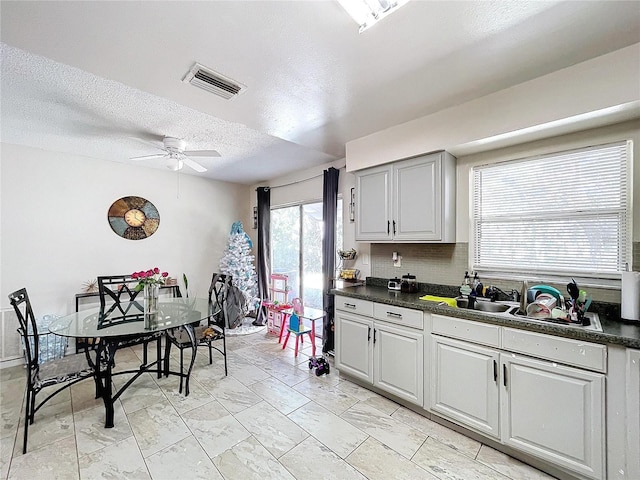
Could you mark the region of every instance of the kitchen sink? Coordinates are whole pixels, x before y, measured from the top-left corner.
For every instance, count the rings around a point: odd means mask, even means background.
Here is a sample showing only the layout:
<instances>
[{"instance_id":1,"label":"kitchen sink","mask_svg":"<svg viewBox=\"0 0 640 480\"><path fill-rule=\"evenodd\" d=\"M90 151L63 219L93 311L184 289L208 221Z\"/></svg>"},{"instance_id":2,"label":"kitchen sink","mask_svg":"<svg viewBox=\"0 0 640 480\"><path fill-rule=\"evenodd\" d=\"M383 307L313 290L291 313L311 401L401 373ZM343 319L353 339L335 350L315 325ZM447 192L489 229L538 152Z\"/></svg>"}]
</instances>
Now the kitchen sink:
<instances>
[{"instance_id":1,"label":"kitchen sink","mask_svg":"<svg viewBox=\"0 0 640 480\"><path fill-rule=\"evenodd\" d=\"M603 331L598 313L593 312L586 312L585 316L588 320L589 325L583 325L579 323L572 323L561 319L543 318L536 318L527 316L520 313L518 308L514 308L508 313L511 315L520 318L526 319L529 321L533 321L543 323L551 323L555 325L559 325L571 328L576 328L601 332Z\"/></svg>"},{"instance_id":2,"label":"kitchen sink","mask_svg":"<svg viewBox=\"0 0 640 480\"><path fill-rule=\"evenodd\" d=\"M510 304L498 302L492 302L486 299L476 299L473 309L486 312L493 313L503 313L507 312L514 307L515 304ZM456 300L458 308L469 308L468 303L468 298L462 297L457 297Z\"/></svg>"},{"instance_id":3,"label":"kitchen sink","mask_svg":"<svg viewBox=\"0 0 640 480\"><path fill-rule=\"evenodd\" d=\"M501 313L506 312L513 308L511 305L496 302L476 301L473 309L486 312L497 313Z\"/></svg>"},{"instance_id":4,"label":"kitchen sink","mask_svg":"<svg viewBox=\"0 0 640 480\"><path fill-rule=\"evenodd\" d=\"M559 325L570 328L575 328L603 332L598 314L594 312L588 312L584 315L589 321L589 325L584 325L577 323L572 323L559 319L530 317L519 312L519 305L515 303L492 302L484 298L475 300L473 309L479 311L509 316L510 317L525 319L533 322ZM456 298L458 308L468 308L468 298L461 297Z\"/></svg>"}]
</instances>

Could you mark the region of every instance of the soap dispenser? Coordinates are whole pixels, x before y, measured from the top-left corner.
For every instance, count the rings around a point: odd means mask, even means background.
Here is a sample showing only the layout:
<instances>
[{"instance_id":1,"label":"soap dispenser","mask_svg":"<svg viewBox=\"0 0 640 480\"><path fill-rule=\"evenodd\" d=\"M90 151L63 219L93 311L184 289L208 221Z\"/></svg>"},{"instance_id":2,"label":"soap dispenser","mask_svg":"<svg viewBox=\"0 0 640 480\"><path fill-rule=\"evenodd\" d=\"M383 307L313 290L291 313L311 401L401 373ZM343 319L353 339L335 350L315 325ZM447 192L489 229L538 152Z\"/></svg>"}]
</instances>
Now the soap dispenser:
<instances>
[{"instance_id":1,"label":"soap dispenser","mask_svg":"<svg viewBox=\"0 0 640 480\"><path fill-rule=\"evenodd\" d=\"M468 296L471 292L470 280L469 273L468 271L465 271L465 275L462 284L460 288L460 294L463 296Z\"/></svg>"}]
</instances>

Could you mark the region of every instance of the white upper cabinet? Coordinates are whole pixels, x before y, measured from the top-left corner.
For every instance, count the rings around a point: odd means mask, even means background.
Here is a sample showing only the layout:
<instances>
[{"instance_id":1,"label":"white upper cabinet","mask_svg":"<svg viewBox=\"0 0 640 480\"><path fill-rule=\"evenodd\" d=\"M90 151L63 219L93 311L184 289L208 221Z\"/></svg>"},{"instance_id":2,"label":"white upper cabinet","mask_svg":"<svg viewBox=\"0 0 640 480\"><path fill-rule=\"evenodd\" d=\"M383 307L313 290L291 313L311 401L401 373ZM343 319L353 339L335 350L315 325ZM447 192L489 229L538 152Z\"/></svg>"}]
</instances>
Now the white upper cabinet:
<instances>
[{"instance_id":1,"label":"white upper cabinet","mask_svg":"<svg viewBox=\"0 0 640 480\"><path fill-rule=\"evenodd\" d=\"M393 239L391 228L391 205L390 201L391 173L391 165L369 169L356 173L356 241L387 241Z\"/></svg>"},{"instance_id":2,"label":"white upper cabinet","mask_svg":"<svg viewBox=\"0 0 640 480\"><path fill-rule=\"evenodd\" d=\"M455 242L455 189L456 173L455 158L446 152L438 152L423 156L356 172L356 240L376 242L396 241L403 242L435 242L450 243Z\"/></svg>"}]
</instances>

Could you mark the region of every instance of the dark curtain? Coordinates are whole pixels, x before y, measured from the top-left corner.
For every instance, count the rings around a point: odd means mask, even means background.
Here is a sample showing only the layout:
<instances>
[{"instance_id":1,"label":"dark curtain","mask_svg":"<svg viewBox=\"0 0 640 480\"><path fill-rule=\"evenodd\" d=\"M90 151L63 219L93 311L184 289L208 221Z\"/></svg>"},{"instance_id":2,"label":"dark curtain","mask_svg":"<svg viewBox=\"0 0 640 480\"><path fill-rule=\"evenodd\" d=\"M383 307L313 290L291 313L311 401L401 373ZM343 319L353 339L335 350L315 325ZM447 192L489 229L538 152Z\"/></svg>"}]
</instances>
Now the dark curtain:
<instances>
[{"instance_id":1,"label":"dark curtain","mask_svg":"<svg viewBox=\"0 0 640 480\"><path fill-rule=\"evenodd\" d=\"M258 236L257 259L258 291L262 300L268 299L269 295L268 289L270 274L270 251L270 187L257 187ZM266 312L262 305L259 309L254 325L264 325L266 322Z\"/></svg>"},{"instance_id":2,"label":"dark curtain","mask_svg":"<svg viewBox=\"0 0 640 480\"><path fill-rule=\"evenodd\" d=\"M334 350L334 296L329 293L333 286L333 280L335 273L335 228L336 224L339 170L332 167L324 171L323 192L323 214L324 232L322 250L322 269L324 285L323 288L323 309L325 313L323 328L323 353L329 352Z\"/></svg>"}]
</instances>

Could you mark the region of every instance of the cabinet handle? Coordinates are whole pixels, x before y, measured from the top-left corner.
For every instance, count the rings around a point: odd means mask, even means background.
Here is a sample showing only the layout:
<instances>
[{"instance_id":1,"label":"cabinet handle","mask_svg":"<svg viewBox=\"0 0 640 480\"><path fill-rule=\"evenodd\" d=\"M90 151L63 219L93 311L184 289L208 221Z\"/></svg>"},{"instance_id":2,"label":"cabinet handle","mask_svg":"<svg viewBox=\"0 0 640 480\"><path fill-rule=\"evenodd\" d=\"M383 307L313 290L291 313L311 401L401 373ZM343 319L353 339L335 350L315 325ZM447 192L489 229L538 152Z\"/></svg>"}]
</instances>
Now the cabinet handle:
<instances>
[{"instance_id":1,"label":"cabinet handle","mask_svg":"<svg viewBox=\"0 0 640 480\"><path fill-rule=\"evenodd\" d=\"M493 366L494 382L496 382L497 384L498 374L498 365L496 360L494 358L493 362Z\"/></svg>"},{"instance_id":2,"label":"cabinet handle","mask_svg":"<svg viewBox=\"0 0 640 480\"><path fill-rule=\"evenodd\" d=\"M344 303L344 307L347 308L355 309L356 307L356 305L354 304Z\"/></svg>"},{"instance_id":3,"label":"cabinet handle","mask_svg":"<svg viewBox=\"0 0 640 480\"><path fill-rule=\"evenodd\" d=\"M376 341L376 329L374 329L373 342L375 345Z\"/></svg>"},{"instance_id":4,"label":"cabinet handle","mask_svg":"<svg viewBox=\"0 0 640 480\"><path fill-rule=\"evenodd\" d=\"M391 233L390 232L390 221L386 222L388 223L387 228L387 234Z\"/></svg>"},{"instance_id":5,"label":"cabinet handle","mask_svg":"<svg viewBox=\"0 0 640 480\"><path fill-rule=\"evenodd\" d=\"M372 327L368 326L368 343L371 339L371 328Z\"/></svg>"},{"instance_id":6,"label":"cabinet handle","mask_svg":"<svg viewBox=\"0 0 640 480\"><path fill-rule=\"evenodd\" d=\"M503 383L504 387L507 387L507 368L506 364L503 364Z\"/></svg>"},{"instance_id":7,"label":"cabinet handle","mask_svg":"<svg viewBox=\"0 0 640 480\"><path fill-rule=\"evenodd\" d=\"M386 312L387 314L387 316L389 316L397 318L402 318L402 315L394 312Z\"/></svg>"},{"instance_id":8,"label":"cabinet handle","mask_svg":"<svg viewBox=\"0 0 640 480\"><path fill-rule=\"evenodd\" d=\"M393 224L393 233L395 236L396 232L396 222L394 219Z\"/></svg>"}]
</instances>

